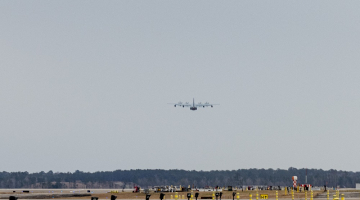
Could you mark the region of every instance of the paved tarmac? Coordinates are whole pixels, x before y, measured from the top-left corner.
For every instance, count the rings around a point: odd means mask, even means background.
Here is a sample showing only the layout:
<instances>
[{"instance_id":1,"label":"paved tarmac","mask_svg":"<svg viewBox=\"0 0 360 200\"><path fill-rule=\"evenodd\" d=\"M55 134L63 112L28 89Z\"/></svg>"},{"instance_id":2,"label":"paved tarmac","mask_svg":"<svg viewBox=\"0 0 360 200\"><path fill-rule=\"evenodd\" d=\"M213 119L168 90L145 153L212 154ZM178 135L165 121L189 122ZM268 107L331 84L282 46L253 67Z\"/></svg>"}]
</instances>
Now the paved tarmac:
<instances>
[{"instance_id":1,"label":"paved tarmac","mask_svg":"<svg viewBox=\"0 0 360 200\"><path fill-rule=\"evenodd\" d=\"M13 191L16 191L16 193L24 193L21 191L29 191L29 193L87 193L88 191L89 190L91 194L92 193L107 193L113 190L116 190L120 192L124 191L125 192L131 192L134 190L132 189L123 189L125 190L120 189L30 189L22 188L20 189L0 189L0 193L6 192L7 193L13 193Z\"/></svg>"}]
</instances>

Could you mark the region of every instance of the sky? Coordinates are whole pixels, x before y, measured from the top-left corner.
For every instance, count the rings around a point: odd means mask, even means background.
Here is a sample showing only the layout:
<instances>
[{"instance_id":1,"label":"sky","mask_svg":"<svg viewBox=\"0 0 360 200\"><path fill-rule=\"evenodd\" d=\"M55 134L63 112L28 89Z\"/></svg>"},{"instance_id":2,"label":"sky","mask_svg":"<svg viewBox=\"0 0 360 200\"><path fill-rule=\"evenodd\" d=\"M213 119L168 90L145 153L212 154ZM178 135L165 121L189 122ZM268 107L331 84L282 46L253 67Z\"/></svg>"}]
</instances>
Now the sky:
<instances>
[{"instance_id":1,"label":"sky","mask_svg":"<svg viewBox=\"0 0 360 200\"><path fill-rule=\"evenodd\" d=\"M155 1L29 1L3 0L0 4L0 171L22 171L35 172L44 171L65 172L78 170L91 172L121 169L174 169L197 170L226 170L256 168L286 169L290 167L360 171L360 86L360 1L291 1L278 1L238 0L218 1L207 0ZM199 108L196 112L186 108L175 107L167 103L191 102L194 97L196 102L219 103L213 108Z\"/></svg>"}]
</instances>

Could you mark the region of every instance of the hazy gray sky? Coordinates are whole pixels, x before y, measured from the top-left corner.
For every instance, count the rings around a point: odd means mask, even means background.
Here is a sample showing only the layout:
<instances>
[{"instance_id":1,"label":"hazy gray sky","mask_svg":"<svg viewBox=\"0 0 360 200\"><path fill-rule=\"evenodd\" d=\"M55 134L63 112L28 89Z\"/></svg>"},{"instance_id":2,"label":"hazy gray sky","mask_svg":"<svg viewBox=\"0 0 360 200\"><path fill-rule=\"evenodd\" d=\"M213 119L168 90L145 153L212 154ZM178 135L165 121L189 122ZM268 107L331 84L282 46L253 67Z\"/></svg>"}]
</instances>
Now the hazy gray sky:
<instances>
[{"instance_id":1,"label":"hazy gray sky","mask_svg":"<svg viewBox=\"0 0 360 200\"><path fill-rule=\"evenodd\" d=\"M87 171L126 169L178 169L199 170L253 168L316 168L360 171L360 67L360 1L254 1L164 1L12 1L0 1L0 150L1 154L0 171L73 171L77 169ZM191 111L187 108L175 108L168 102L191 101L221 103L216 107Z\"/></svg>"}]
</instances>

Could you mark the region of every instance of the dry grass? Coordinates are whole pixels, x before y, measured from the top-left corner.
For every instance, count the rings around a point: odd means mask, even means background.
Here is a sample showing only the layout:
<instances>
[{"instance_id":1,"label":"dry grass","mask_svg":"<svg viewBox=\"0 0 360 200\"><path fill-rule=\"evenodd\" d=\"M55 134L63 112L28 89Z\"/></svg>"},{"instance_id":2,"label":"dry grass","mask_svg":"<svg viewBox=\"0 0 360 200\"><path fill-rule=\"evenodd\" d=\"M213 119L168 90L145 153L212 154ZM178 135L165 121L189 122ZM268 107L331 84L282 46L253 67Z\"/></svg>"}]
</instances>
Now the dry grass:
<instances>
[{"instance_id":1,"label":"dry grass","mask_svg":"<svg viewBox=\"0 0 360 200\"><path fill-rule=\"evenodd\" d=\"M118 200L119 199L139 199L143 200L145 199L145 195L146 194L142 193L120 192L122 193L113 194L109 193L93 194L91 195L94 196L99 197L99 199L110 199L111 195L116 195ZM241 199L249 199L249 195L252 194L252 200L256 200L256 191L236 191L234 192L239 192L240 198ZM259 196L259 200L261 194L267 194L269 197L269 199L275 199L276 191L273 191L267 190L265 191L258 191ZM223 191L222 199L232 199L232 192L230 191ZM199 192L199 199L202 197L211 197L213 193L214 192ZM294 192L294 195L295 199L303 198L305 197L305 193L303 192ZM283 190L278 192L278 197L281 198L291 198L291 194L285 195ZM179 198L179 200L184 199L188 200L187 199L187 192L178 192ZM160 193L150 193L151 195L151 199L159 199L159 197ZM174 198L175 193L164 193L166 199L171 199L171 194ZM322 191L314 191L313 193L315 198L317 194L324 192ZM79 197L75 199L89 199L89 197ZM310 199L310 192L308 192L307 195L308 199ZM195 194L195 192L192 193ZM235 198L236 200L236 195Z\"/></svg>"},{"instance_id":2,"label":"dry grass","mask_svg":"<svg viewBox=\"0 0 360 200\"><path fill-rule=\"evenodd\" d=\"M145 193L120 192L115 194L109 193L101 193L91 194L91 196L99 197L99 199L110 199L111 195L116 195L118 199L134 199L145 200ZM235 192L239 192L240 199L249 199L249 195L252 194L252 200L256 200L256 191L243 191L234 191ZM264 190L266 191L258 191L259 199L261 194L267 194L269 197L269 199L275 199L276 191ZM278 195L279 199L287 198L291 200L291 194L285 195L285 191L278 191ZM232 199L232 191L223 191L222 199ZM212 197L213 192L199 192L199 200L203 197ZM304 198L306 193L300 191L299 193L295 191L294 194L295 199ZM58 197L64 199L90 199L89 195L82 197ZM187 199L187 192L178 192L179 200ZM155 193L151 193L151 199L154 200L160 199L159 198L160 193ZM165 192L165 199L171 199L171 194L174 200L175 193L171 193ZM314 196L315 198L318 194L325 193L322 191L313 191ZM21 194L21 192L12 193L8 192L0 192L0 194ZM307 192L307 198L310 199L310 192ZM350 191L339 191L342 192L351 192ZM334 193L331 190L330 193ZM192 193L195 194L195 192ZM358 192L360 191L355 191ZM235 198L236 200L236 195Z\"/></svg>"}]
</instances>

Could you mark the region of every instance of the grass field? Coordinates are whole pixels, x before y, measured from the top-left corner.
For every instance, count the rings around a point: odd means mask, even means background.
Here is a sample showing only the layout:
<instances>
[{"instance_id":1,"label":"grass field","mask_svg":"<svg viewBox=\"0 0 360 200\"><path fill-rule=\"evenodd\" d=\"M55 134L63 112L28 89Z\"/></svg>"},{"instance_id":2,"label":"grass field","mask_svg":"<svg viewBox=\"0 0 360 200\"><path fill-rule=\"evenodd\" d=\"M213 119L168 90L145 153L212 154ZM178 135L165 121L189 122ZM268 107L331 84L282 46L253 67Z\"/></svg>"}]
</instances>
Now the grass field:
<instances>
[{"instance_id":1,"label":"grass field","mask_svg":"<svg viewBox=\"0 0 360 200\"><path fill-rule=\"evenodd\" d=\"M143 193L120 192L120 193L113 194L109 193L95 194L91 195L94 196L98 197L101 199L110 199L111 194L112 195L116 195L118 200L119 199L145 199L145 194ZM239 192L240 198L241 199L249 199L249 195L252 194L252 200L256 200L256 191L233 191L235 192ZM259 196L259 200L261 194L267 194L270 199L275 199L275 191L265 190L267 191L258 191ZM232 199L232 192L230 191L223 191L222 199ZM198 200L202 197L211 197L213 193L214 192L199 192L199 195ZM278 197L281 198L291 198L291 194L285 195L284 191L279 191L278 193ZM305 192L297 193L295 190L294 195L295 199L304 198L305 196ZM187 192L178 192L179 198L180 199L187 199ZM151 195L150 199L159 199L160 195L160 193L150 193ZM169 192L163 194L165 194L165 199L171 199L171 194L173 199L174 199L174 197L175 193L167 193ZM323 191L314 191L314 199L319 193L323 193ZM89 197L79 197L79 199L89 199ZM308 199L310 199L310 192L308 192L307 195ZM194 196L195 192L193 192ZM235 198L236 200L236 195Z\"/></svg>"},{"instance_id":2,"label":"grass field","mask_svg":"<svg viewBox=\"0 0 360 200\"><path fill-rule=\"evenodd\" d=\"M111 195L116 195L118 199L134 199L145 200L146 193L119 192L121 193L106 193L111 190L103 189L102 191L98 191L90 195L97 198L102 199L110 199ZM256 200L256 195L258 192L258 199L260 200L260 194L267 194L269 199L275 199L276 191L272 190L247 191L243 191L239 190L233 192L239 193L240 199L250 199L250 194L252 194L252 200ZM4 196L9 195L13 195L21 197L22 195L26 195L19 190L14 193L10 190L6 191L0 191L0 195ZM90 200L90 196L76 197L65 197L65 195L61 196L54 195L54 198L69 199L86 199ZM233 199L232 191L223 191L222 199ZM285 198L290 199L292 198L291 194L285 195L285 191L278 191L278 198L283 199ZM305 192L298 192L294 191L294 199L305 199ZM313 191L313 196L315 199L318 195L321 198L326 198L326 194L322 191ZM213 192L199 192L199 200L203 197L212 197ZM151 192L150 200L159 200L160 193ZM187 192L178 192L179 200L187 200ZM164 192L165 196L165 199L174 199L175 193ZM44 189L40 191L33 191L32 195L41 194L46 194L50 191ZM340 193L347 193L345 192L353 193L357 193L360 197L360 192L357 190L340 190ZM330 191L330 198L331 200L334 193L334 191ZM307 199L310 200L310 193L308 190L307 195ZM60 190L54 192L54 194L60 194L61 188ZM84 189L82 194L89 194ZM64 191L63 195L64 194L69 194L69 191ZM192 191L193 195L196 193ZM44 198L50 198L48 196Z\"/></svg>"}]
</instances>

